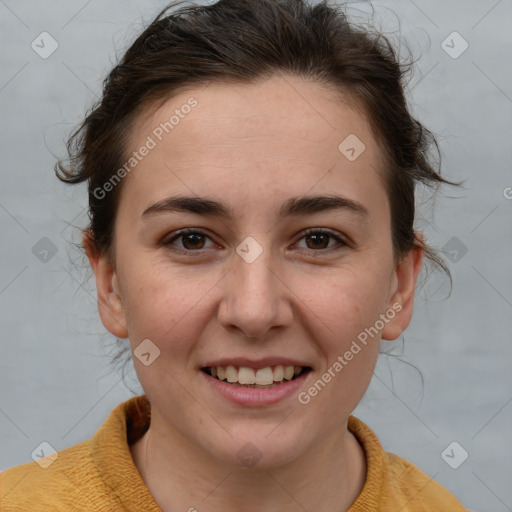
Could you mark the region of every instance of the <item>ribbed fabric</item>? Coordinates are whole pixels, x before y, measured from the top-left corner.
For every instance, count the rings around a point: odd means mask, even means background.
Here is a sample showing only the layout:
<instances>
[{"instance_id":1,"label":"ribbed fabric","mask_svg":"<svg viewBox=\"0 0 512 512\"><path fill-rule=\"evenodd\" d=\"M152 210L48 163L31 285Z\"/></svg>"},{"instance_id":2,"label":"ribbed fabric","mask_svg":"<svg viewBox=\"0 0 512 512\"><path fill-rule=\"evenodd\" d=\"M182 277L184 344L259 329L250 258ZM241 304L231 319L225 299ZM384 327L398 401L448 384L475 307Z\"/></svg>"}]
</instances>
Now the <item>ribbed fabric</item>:
<instances>
[{"instance_id":1,"label":"ribbed fabric","mask_svg":"<svg viewBox=\"0 0 512 512\"><path fill-rule=\"evenodd\" d=\"M367 468L366 481L359 496L347 512L469 512L451 493L434 480L408 461L392 453L384 451L377 437L369 427L356 417L350 416L348 422L348 428L355 436L363 448L366 456Z\"/></svg>"},{"instance_id":2,"label":"ribbed fabric","mask_svg":"<svg viewBox=\"0 0 512 512\"><path fill-rule=\"evenodd\" d=\"M25 463L0 473L0 512L161 512L141 477L132 459L129 445L141 437L150 425L150 405L145 395L139 395L118 405L91 439L59 451L57 459L45 470L36 462ZM465 508L445 489L409 462L393 454L385 452L375 434L360 420L351 415L347 425L363 447L367 462L367 476L365 484L359 496L348 512L466 512Z\"/></svg>"}]
</instances>

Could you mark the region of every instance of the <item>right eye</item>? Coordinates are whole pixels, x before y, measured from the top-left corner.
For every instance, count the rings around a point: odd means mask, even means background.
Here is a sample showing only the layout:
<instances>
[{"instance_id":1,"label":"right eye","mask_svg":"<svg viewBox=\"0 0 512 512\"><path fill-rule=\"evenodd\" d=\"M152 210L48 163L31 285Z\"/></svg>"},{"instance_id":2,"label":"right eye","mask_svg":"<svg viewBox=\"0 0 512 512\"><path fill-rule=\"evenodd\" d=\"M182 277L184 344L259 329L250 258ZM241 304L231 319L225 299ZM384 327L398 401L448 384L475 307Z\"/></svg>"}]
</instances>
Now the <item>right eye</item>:
<instances>
[{"instance_id":1,"label":"right eye","mask_svg":"<svg viewBox=\"0 0 512 512\"><path fill-rule=\"evenodd\" d=\"M186 253L197 252L204 249L204 238L212 239L202 231L195 229L189 228L177 232L173 237L163 242L162 245L170 248L180 253ZM181 248L174 245L174 241L178 240L181 239Z\"/></svg>"}]
</instances>

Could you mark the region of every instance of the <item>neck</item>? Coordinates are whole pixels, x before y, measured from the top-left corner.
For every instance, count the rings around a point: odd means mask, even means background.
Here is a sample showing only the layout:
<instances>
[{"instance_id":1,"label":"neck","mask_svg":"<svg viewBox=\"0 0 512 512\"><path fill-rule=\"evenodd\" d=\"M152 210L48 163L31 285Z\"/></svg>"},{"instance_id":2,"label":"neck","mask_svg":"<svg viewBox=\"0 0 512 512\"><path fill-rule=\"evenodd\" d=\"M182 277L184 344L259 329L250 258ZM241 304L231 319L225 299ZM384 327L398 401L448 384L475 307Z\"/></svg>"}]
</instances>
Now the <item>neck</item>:
<instances>
[{"instance_id":1,"label":"neck","mask_svg":"<svg viewBox=\"0 0 512 512\"><path fill-rule=\"evenodd\" d=\"M346 512L360 493L366 479L366 463L363 450L353 435L345 427L332 438L322 439L321 445L316 446L286 465L266 470L236 468L213 458L198 447L191 444L179 434L160 425L161 421L152 411L150 428L137 442L130 446L134 461L145 483L159 506L164 512L174 510L207 512L221 510L228 512L249 509L254 512L264 511L295 512L309 510L320 512Z\"/></svg>"}]
</instances>

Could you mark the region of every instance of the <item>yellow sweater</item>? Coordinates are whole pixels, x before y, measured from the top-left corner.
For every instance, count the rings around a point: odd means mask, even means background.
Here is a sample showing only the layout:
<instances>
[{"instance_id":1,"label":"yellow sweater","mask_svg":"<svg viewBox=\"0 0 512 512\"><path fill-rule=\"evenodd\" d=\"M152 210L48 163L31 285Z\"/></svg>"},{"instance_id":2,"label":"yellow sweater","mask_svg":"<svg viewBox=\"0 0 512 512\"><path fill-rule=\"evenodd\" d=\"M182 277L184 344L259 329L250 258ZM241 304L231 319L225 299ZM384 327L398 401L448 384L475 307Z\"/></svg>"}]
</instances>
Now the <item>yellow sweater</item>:
<instances>
[{"instance_id":1,"label":"yellow sweater","mask_svg":"<svg viewBox=\"0 0 512 512\"><path fill-rule=\"evenodd\" d=\"M92 438L39 460L14 467L0 474L0 512L161 512L141 477L132 459L129 445L142 436L147 429L150 419L150 405L145 395L139 395L118 405ZM351 415L348 426L363 447L367 462L367 476L365 484L359 496L350 508L348 512L467 512L465 508L445 489L409 462L391 453L385 452L375 434L360 420ZM43 470L44 462L52 462Z\"/></svg>"}]
</instances>

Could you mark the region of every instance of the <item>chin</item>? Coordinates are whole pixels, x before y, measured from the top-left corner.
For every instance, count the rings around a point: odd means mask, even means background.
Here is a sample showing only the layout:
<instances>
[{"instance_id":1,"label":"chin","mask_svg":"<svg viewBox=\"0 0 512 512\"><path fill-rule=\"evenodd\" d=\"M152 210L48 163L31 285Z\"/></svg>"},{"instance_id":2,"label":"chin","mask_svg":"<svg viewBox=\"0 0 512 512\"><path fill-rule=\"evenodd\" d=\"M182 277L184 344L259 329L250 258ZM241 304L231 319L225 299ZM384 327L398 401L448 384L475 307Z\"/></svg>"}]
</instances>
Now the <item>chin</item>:
<instances>
[{"instance_id":1,"label":"chin","mask_svg":"<svg viewBox=\"0 0 512 512\"><path fill-rule=\"evenodd\" d=\"M278 433L279 426L275 425L276 430L272 433L272 428L266 428L256 431L254 427L238 431L234 436L224 435L222 440L217 440L210 443L203 444L203 449L220 462L231 466L235 469L262 470L272 470L290 464L300 456L301 452L305 451L304 436L294 435L288 430Z\"/></svg>"}]
</instances>

